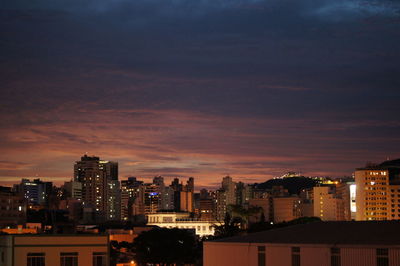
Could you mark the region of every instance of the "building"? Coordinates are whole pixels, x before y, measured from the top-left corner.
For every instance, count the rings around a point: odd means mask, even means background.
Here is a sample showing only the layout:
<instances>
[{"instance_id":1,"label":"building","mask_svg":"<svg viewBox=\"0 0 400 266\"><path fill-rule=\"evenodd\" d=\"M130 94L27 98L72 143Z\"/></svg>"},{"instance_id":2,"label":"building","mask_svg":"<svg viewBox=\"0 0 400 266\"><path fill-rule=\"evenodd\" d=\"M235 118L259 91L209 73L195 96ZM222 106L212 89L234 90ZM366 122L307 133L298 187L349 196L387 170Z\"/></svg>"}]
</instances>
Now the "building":
<instances>
[{"instance_id":1,"label":"building","mask_svg":"<svg viewBox=\"0 0 400 266\"><path fill-rule=\"evenodd\" d=\"M178 228L183 229L194 230L196 235L201 236L199 237L214 235L215 230L214 229L215 221L206 221L194 218L190 218L190 213L186 212L158 212L160 213L151 214L147 215L148 221L147 226L156 226L166 228Z\"/></svg>"},{"instance_id":2,"label":"building","mask_svg":"<svg viewBox=\"0 0 400 266\"><path fill-rule=\"evenodd\" d=\"M91 157L84 155L81 160L76 162L74 166L74 181L82 183L82 200L85 208L92 208L95 213L95 217L96 221L113 220L120 220L121 217L120 212L120 204L118 174L118 162L104 161L99 159L101 158L95 156Z\"/></svg>"},{"instance_id":3,"label":"building","mask_svg":"<svg viewBox=\"0 0 400 266\"><path fill-rule=\"evenodd\" d=\"M356 220L360 221L367 220L395 220L400 219L400 159L387 161L377 165L370 164L363 168L358 168L355 172L356 194Z\"/></svg>"},{"instance_id":4,"label":"building","mask_svg":"<svg viewBox=\"0 0 400 266\"><path fill-rule=\"evenodd\" d=\"M272 211L271 211L269 216L271 221L275 223L278 223L286 221L287 222L298 218L301 217L301 207L300 209L301 203L300 198L296 196L289 196L285 197L273 197L272 200Z\"/></svg>"},{"instance_id":5,"label":"building","mask_svg":"<svg viewBox=\"0 0 400 266\"><path fill-rule=\"evenodd\" d=\"M70 198L78 200L82 200L82 184L81 182L70 180L72 181L66 182L65 181L63 188L64 186L65 194L66 192L65 198Z\"/></svg>"},{"instance_id":6,"label":"building","mask_svg":"<svg viewBox=\"0 0 400 266\"><path fill-rule=\"evenodd\" d=\"M204 243L204 253L203 258L204 266L325 266L400 266L400 240L398 236L400 228L400 221L372 222L319 222L292 226L240 236L217 240Z\"/></svg>"},{"instance_id":7,"label":"building","mask_svg":"<svg viewBox=\"0 0 400 266\"><path fill-rule=\"evenodd\" d=\"M27 201L28 205L32 206L36 205L49 206L49 197L52 191L52 182L44 182L39 179L34 179L32 182L28 179L22 179L20 184L14 185L14 191L25 198Z\"/></svg>"},{"instance_id":8,"label":"building","mask_svg":"<svg viewBox=\"0 0 400 266\"><path fill-rule=\"evenodd\" d=\"M53 266L80 265L109 266L109 244L107 235L53 235L0 235L0 251L1 255L0 266L42 266L49 265Z\"/></svg>"},{"instance_id":9,"label":"building","mask_svg":"<svg viewBox=\"0 0 400 266\"><path fill-rule=\"evenodd\" d=\"M250 199L249 203L250 207L257 207L261 208L261 212L258 215L249 217L249 222L252 223L260 222L264 216L265 221L273 221L272 212L273 205L272 204L272 200L271 196L266 198Z\"/></svg>"},{"instance_id":10,"label":"building","mask_svg":"<svg viewBox=\"0 0 400 266\"><path fill-rule=\"evenodd\" d=\"M129 220L135 215L133 210L135 201L138 198L140 198L140 194L141 190L140 188L143 183L142 181L138 181L135 177L130 177L126 180L121 180L121 220L125 220L123 221Z\"/></svg>"},{"instance_id":11,"label":"building","mask_svg":"<svg viewBox=\"0 0 400 266\"><path fill-rule=\"evenodd\" d=\"M9 189L0 189L0 226L12 225L23 224L26 220L26 209L27 211L26 201L24 197L13 192Z\"/></svg>"},{"instance_id":12,"label":"building","mask_svg":"<svg viewBox=\"0 0 400 266\"><path fill-rule=\"evenodd\" d=\"M314 216L319 218L324 221L347 221L351 220L350 205L350 192L348 184L336 184L338 185L322 186L313 188L314 202L313 201L314 212Z\"/></svg>"},{"instance_id":13,"label":"building","mask_svg":"<svg viewBox=\"0 0 400 266\"><path fill-rule=\"evenodd\" d=\"M143 195L144 209L144 214L148 214L155 213L160 210L160 203L162 199L162 195L161 195L159 187L156 184L152 183L147 183L143 184L144 191Z\"/></svg>"},{"instance_id":14,"label":"building","mask_svg":"<svg viewBox=\"0 0 400 266\"><path fill-rule=\"evenodd\" d=\"M181 191L180 194L180 211L189 212L194 212L193 195L193 191Z\"/></svg>"}]
</instances>

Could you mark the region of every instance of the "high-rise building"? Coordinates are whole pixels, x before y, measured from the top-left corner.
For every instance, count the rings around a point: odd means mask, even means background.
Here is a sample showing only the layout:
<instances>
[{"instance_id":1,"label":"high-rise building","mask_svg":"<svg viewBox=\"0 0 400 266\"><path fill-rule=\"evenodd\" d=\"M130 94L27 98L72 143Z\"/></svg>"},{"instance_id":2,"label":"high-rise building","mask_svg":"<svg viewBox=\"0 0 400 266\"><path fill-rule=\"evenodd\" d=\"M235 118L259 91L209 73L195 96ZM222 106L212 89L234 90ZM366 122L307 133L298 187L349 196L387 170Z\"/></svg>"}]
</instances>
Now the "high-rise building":
<instances>
[{"instance_id":1,"label":"high-rise building","mask_svg":"<svg viewBox=\"0 0 400 266\"><path fill-rule=\"evenodd\" d=\"M322 186L313 188L314 202L313 204L314 208L314 216L319 218L324 221L345 221L351 219L350 210L350 200L349 187L345 184L338 184L336 185Z\"/></svg>"},{"instance_id":2,"label":"high-rise building","mask_svg":"<svg viewBox=\"0 0 400 266\"><path fill-rule=\"evenodd\" d=\"M66 182L64 184L64 189L66 193L66 198L70 198L80 200L82 200L82 183L77 181L72 181Z\"/></svg>"},{"instance_id":3,"label":"high-rise building","mask_svg":"<svg viewBox=\"0 0 400 266\"><path fill-rule=\"evenodd\" d=\"M143 198L144 206L144 214L146 214L146 215L155 213L161 209L159 209L161 198L161 194L160 196L159 188L156 184L150 183L145 183L144 185L143 183L144 193L143 192L144 200Z\"/></svg>"},{"instance_id":4,"label":"high-rise building","mask_svg":"<svg viewBox=\"0 0 400 266\"><path fill-rule=\"evenodd\" d=\"M82 183L82 199L84 207L88 209L92 208L95 213L96 220L100 221L103 220L120 220L120 198L118 176L118 163L109 161L100 160L100 158L93 156L91 157L84 155L81 160L76 162L74 166L74 181Z\"/></svg>"},{"instance_id":5,"label":"high-rise building","mask_svg":"<svg viewBox=\"0 0 400 266\"><path fill-rule=\"evenodd\" d=\"M226 193L226 204L228 205L232 204L236 204L236 193L235 195L236 184L229 175L225 177L223 177L222 184L222 188Z\"/></svg>"},{"instance_id":6,"label":"high-rise building","mask_svg":"<svg viewBox=\"0 0 400 266\"><path fill-rule=\"evenodd\" d=\"M400 159L387 161L380 164L369 164L365 167L356 169L355 173L356 193L356 220L360 221L365 220L395 220L400 219Z\"/></svg>"},{"instance_id":7,"label":"high-rise building","mask_svg":"<svg viewBox=\"0 0 400 266\"><path fill-rule=\"evenodd\" d=\"M178 211L182 211L193 212L194 210L194 202L193 198L194 190L194 178L190 177L188 180L186 185L179 183L179 179L175 178L172 182L170 186L174 193L174 197L173 206L174 210Z\"/></svg>"},{"instance_id":8,"label":"high-rise building","mask_svg":"<svg viewBox=\"0 0 400 266\"><path fill-rule=\"evenodd\" d=\"M130 177L126 180L121 180L121 219L124 220L130 220L130 218L134 215L135 215L134 207L135 201L136 199L140 198L140 194L141 190L140 187L143 183L142 181L138 181L135 177Z\"/></svg>"},{"instance_id":9,"label":"high-rise building","mask_svg":"<svg viewBox=\"0 0 400 266\"><path fill-rule=\"evenodd\" d=\"M22 179L20 184L14 185L14 191L25 198L30 206L36 205L49 206L49 196L52 191L52 182L45 182L35 178L32 182L28 179Z\"/></svg>"}]
</instances>

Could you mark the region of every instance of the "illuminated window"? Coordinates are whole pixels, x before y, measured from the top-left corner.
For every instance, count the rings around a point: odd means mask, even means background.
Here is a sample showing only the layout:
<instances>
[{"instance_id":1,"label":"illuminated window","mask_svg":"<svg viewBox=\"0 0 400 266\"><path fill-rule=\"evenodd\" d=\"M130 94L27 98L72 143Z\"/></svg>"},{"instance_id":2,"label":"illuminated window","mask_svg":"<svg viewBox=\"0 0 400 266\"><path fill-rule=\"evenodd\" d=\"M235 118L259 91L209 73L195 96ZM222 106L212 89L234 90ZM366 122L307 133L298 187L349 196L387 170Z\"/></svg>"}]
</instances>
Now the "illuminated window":
<instances>
[{"instance_id":1,"label":"illuminated window","mask_svg":"<svg viewBox=\"0 0 400 266\"><path fill-rule=\"evenodd\" d=\"M93 266L106 266L106 253L104 252L94 252L93 255Z\"/></svg>"},{"instance_id":2,"label":"illuminated window","mask_svg":"<svg viewBox=\"0 0 400 266\"><path fill-rule=\"evenodd\" d=\"M265 266L266 264L266 257L265 246L258 246L258 266Z\"/></svg>"},{"instance_id":3,"label":"illuminated window","mask_svg":"<svg viewBox=\"0 0 400 266\"><path fill-rule=\"evenodd\" d=\"M377 266L389 266L389 260L388 253L388 249L382 248L384 249L378 249L376 250Z\"/></svg>"},{"instance_id":4,"label":"illuminated window","mask_svg":"<svg viewBox=\"0 0 400 266\"><path fill-rule=\"evenodd\" d=\"M69 253L60 253L60 262L61 266L78 266L78 252L73 252Z\"/></svg>"},{"instance_id":5,"label":"illuminated window","mask_svg":"<svg viewBox=\"0 0 400 266\"><path fill-rule=\"evenodd\" d=\"M338 248L331 248L331 266L341 266L341 264L340 249Z\"/></svg>"},{"instance_id":6,"label":"illuminated window","mask_svg":"<svg viewBox=\"0 0 400 266\"><path fill-rule=\"evenodd\" d=\"M292 254L292 266L300 266L300 247L293 247L291 248Z\"/></svg>"},{"instance_id":7,"label":"illuminated window","mask_svg":"<svg viewBox=\"0 0 400 266\"><path fill-rule=\"evenodd\" d=\"M45 266L45 253L28 253L27 256L27 266Z\"/></svg>"}]
</instances>

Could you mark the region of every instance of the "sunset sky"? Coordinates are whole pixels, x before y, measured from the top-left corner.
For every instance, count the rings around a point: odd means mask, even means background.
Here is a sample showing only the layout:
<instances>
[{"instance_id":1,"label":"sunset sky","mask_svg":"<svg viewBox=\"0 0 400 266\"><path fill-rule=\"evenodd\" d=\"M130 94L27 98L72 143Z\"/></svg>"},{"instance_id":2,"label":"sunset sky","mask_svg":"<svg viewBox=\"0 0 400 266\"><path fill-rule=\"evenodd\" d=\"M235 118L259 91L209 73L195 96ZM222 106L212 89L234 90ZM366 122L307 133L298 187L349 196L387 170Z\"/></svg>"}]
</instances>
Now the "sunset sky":
<instances>
[{"instance_id":1,"label":"sunset sky","mask_svg":"<svg viewBox=\"0 0 400 266\"><path fill-rule=\"evenodd\" d=\"M120 179L128 176L149 177L161 175L169 178L195 176L196 186L216 187L226 173L243 182L261 182L289 171L301 172L306 175L340 177L353 174L354 168L363 166L367 161L379 162L400 157L400 2L392 0L299 0L13 0L0 2L0 178L3 184L10 184L24 177L38 177L57 182L71 179L73 172L73 165L84 153L119 162Z\"/></svg>"}]
</instances>

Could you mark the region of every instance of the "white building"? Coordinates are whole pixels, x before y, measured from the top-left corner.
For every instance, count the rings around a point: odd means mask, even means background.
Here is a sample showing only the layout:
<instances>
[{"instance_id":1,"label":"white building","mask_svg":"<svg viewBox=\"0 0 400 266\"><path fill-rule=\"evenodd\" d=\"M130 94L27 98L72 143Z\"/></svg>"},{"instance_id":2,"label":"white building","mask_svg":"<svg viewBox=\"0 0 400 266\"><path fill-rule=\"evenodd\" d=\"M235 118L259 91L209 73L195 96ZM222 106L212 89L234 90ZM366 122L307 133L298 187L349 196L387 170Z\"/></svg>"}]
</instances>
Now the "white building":
<instances>
[{"instance_id":1,"label":"white building","mask_svg":"<svg viewBox=\"0 0 400 266\"><path fill-rule=\"evenodd\" d=\"M227 238L204 243L204 266L400 266L400 221L384 221L380 222L318 222L288 227L255 233L242 236Z\"/></svg>"},{"instance_id":2,"label":"white building","mask_svg":"<svg viewBox=\"0 0 400 266\"><path fill-rule=\"evenodd\" d=\"M207 221L195 219L189 217L189 213L185 212L159 212L161 213L149 214L147 215L148 221L147 225L156 226L166 228L171 228L188 229L195 230L196 235L201 236L199 237L214 235L215 230L214 229L215 221Z\"/></svg>"}]
</instances>

